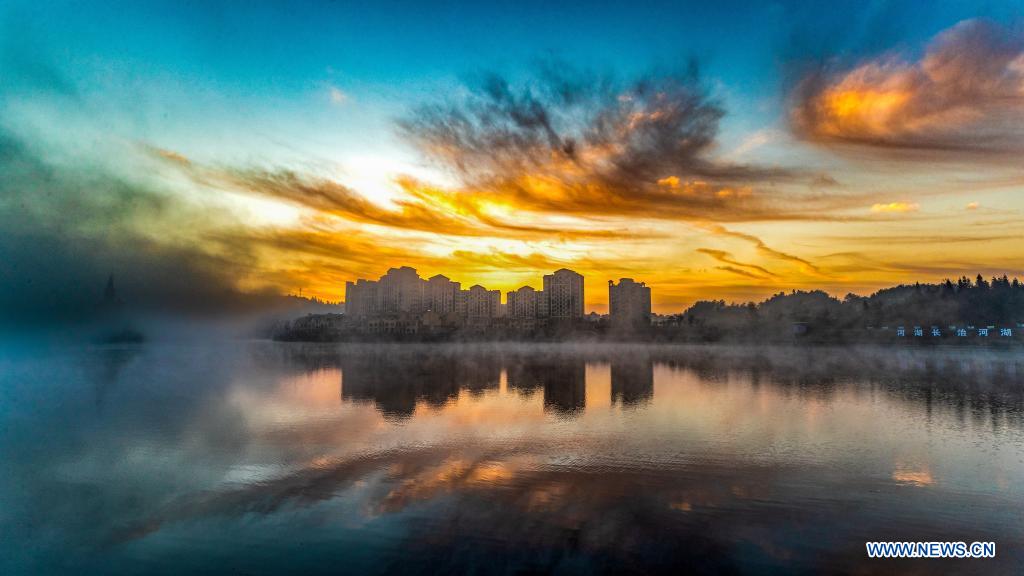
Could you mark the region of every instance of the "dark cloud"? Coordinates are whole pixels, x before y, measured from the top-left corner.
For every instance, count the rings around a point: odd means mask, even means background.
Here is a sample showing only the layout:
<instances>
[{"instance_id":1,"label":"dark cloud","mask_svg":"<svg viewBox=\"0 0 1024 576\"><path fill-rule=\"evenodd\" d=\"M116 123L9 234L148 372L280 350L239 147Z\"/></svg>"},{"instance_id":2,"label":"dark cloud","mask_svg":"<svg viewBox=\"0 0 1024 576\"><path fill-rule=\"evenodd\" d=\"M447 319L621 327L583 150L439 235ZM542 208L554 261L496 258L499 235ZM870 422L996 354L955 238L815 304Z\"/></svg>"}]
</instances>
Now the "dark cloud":
<instances>
[{"instance_id":1,"label":"dark cloud","mask_svg":"<svg viewBox=\"0 0 1024 576\"><path fill-rule=\"evenodd\" d=\"M631 82L547 65L525 82L517 84L493 74L470 86L464 98L421 107L400 123L401 134L462 182L462 189L447 198L468 209L488 201L510 204L522 210L580 215L611 215L728 221L819 219L825 210L845 201L841 197L784 192L777 184L812 181L814 177L785 169L726 163L714 158L718 125L725 111L701 86L695 68L681 74L642 77Z\"/></svg>"},{"instance_id":2,"label":"dark cloud","mask_svg":"<svg viewBox=\"0 0 1024 576\"><path fill-rule=\"evenodd\" d=\"M700 89L694 76L641 79L630 86L617 86L610 78L588 77L578 72L558 72L546 66L528 86L515 87L502 77L492 73L473 87L469 97L462 102L422 107L414 117L401 123L404 134L416 141L424 151L468 175L484 178L502 176L509 172L530 172L550 166L552 159L578 165L590 162L593 155L605 167L602 176L613 179L640 178L652 181L675 174L682 169L682 173L707 176L720 171L702 157L713 142L723 110Z\"/></svg>"},{"instance_id":3,"label":"dark cloud","mask_svg":"<svg viewBox=\"0 0 1024 576\"><path fill-rule=\"evenodd\" d=\"M1018 28L1008 28L985 20L966 20L940 33L930 42L921 57L914 59L891 53L850 65L833 62L805 76L794 90L791 120L795 132L804 138L823 143L843 144L886 153L900 151L926 159L976 152L990 158L1005 159L1024 150L1024 33Z\"/></svg>"}]
</instances>

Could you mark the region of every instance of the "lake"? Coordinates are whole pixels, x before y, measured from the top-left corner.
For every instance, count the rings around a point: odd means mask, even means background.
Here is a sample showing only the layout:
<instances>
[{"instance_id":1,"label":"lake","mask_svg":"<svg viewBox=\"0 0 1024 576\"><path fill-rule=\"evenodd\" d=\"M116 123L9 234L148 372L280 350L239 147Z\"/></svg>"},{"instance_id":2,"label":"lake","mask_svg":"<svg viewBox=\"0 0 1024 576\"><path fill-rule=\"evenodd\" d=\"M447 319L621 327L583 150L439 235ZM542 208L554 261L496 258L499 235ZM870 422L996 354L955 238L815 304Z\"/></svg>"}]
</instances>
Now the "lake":
<instances>
[{"instance_id":1,"label":"lake","mask_svg":"<svg viewBox=\"0 0 1024 576\"><path fill-rule=\"evenodd\" d=\"M0 573L11 574L537 573L1018 573L1024 557L1024 354L1012 350L603 345L307 345L264 342L13 349L0 355L0 539ZM866 558L865 541L995 541L995 559L884 560Z\"/></svg>"}]
</instances>

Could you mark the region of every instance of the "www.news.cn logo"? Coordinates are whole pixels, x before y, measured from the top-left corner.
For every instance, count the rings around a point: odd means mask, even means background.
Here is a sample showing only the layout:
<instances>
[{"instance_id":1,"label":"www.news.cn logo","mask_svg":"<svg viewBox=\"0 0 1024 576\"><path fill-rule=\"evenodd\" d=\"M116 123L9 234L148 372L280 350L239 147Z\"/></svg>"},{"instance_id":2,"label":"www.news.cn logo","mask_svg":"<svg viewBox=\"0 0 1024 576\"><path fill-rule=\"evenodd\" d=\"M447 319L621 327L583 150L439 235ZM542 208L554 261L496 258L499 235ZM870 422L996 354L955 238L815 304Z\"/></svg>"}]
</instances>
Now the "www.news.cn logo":
<instances>
[{"instance_id":1,"label":"www.news.cn logo","mask_svg":"<svg viewBox=\"0 0 1024 576\"><path fill-rule=\"evenodd\" d=\"M866 542L867 555L871 558L995 558L995 542L974 542L970 544L963 542Z\"/></svg>"}]
</instances>

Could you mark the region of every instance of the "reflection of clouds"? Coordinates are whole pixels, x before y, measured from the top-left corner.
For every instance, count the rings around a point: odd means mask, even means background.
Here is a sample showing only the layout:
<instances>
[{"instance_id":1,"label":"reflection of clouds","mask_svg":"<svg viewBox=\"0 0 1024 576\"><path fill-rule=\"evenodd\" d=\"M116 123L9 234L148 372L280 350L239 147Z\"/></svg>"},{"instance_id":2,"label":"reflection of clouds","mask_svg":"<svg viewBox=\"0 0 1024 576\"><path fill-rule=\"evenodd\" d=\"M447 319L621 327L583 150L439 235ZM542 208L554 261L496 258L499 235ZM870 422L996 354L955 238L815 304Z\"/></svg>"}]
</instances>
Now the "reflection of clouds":
<instances>
[{"instance_id":1,"label":"reflection of clouds","mask_svg":"<svg viewBox=\"0 0 1024 576\"><path fill-rule=\"evenodd\" d=\"M892 479L898 483L916 486L933 486L936 482L931 472L927 467L918 465L916 466L902 463L898 463L892 473Z\"/></svg>"},{"instance_id":2,"label":"reflection of clouds","mask_svg":"<svg viewBox=\"0 0 1024 576\"><path fill-rule=\"evenodd\" d=\"M480 483L486 485L494 485L502 483L507 483L515 477L515 470L509 463L495 462L485 462L473 468L469 480L473 483Z\"/></svg>"},{"instance_id":3,"label":"reflection of clouds","mask_svg":"<svg viewBox=\"0 0 1024 576\"><path fill-rule=\"evenodd\" d=\"M429 467L406 479L388 493L381 503L383 510L393 512L405 508L410 502L428 500L435 497L439 492L447 492L464 483L473 465L469 462L457 457L448 459L435 466Z\"/></svg>"},{"instance_id":4,"label":"reflection of clouds","mask_svg":"<svg viewBox=\"0 0 1024 576\"><path fill-rule=\"evenodd\" d=\"M508 394L502 394L495 391L481 396L463 393L441 408L432 407L424 403L419 405L414 413L415 421L409 424L414 427L428 424L441 428L471 430L505 435L523 431L546 420L539 398L510 398Z\"/></svg>"},{"instance_id":5,"label":"reflection of clouds","mask_svg":"<svg viewBox=\"0 0 1024 576\"><path fill-rule=\"evenodd\" d=\"M388 512L398 512L413 503L431 500L445 493L472 490L489 490L511 482L515 477L518 464L514 461L505 462L486 459L478 460L470 460L461 455L453 455L439 464L422 469L406 476L392 474L392 479L397 481L398 485L389 491L380 503L381 510Z\"/></svg>"},{"instance_id":6,"label":"reflection of clouds","mask_svg":"<svg viewBox=\"0 0 1024 576\"><path fill-rule=\"evenodd\" d=\"M679 469L669 466L657 473L643 469L560 466L545 464L561 451L546 443L533 443L500 450L477 445L460 449L435 447L381 453L338 460L318 458L287 474L247 485L226 486L221 490L190 495L175 501L161 513L120 534L125 537L147 533L169 522L195 521L204 518L251 514L270 515L289 507L305 507L337 497L347 490L374 485L370 516L398 513L413 505L427 503L452 493L464 499L476 494L495 512L512 508L524 513L559 515L563 518L592 518L601 508L638 498L663 502L688 501L711 509L728 501L769 498L771 490L759 485L766 479L756 467L743 469L711 468L697 474L678 475ZM643 485L643 493L635 487Z\"/></svg>"},{"instance_id":7,"label":"reflection of clouds","mask_svg":"<svg viewBox=\"0 0 1024 576\"><path fill-rule=\"evenodd\" d=\"M570 465L552 466L544 460L559 450L543 444L530 444L503 451L481 445L394 451L327 464L320 462L276 480L175 502L166 516L148 519L123 533L128 538L145 536L170 522L195 522L212 517L290 514L292 509L337 499L356 489L369 496L353 509L362 519L345 516L344 525L373 529L371 523L398 516L409 528L392 542L395 549L410 552L391 559L400 566L411 567L428 555L438 554L437 561L464 567L474 560L450 555L466 546L474 550L473 559L503 550L502 560L514 559L518 549L579 558L603 557L650 568L662 558L703 557L717 570L735 561L734 545L746 546L750 555L782 561L809 558L794 552L791 539L793 533L817 534L809 546L833 549L881 530L895 518L913 516L922 502L887 502L885 512L850 505L875 485L844 481L845 493L836 493L831 470L808 466L761 466L736 463L667 465L656 469ZM819 560L818 570L826 570L832 560ZM943 525L921 537L950 528ZM907 469L910 478L921 471ZM442 571L448 564L430 565Z\"/></svg>"},{"instance_id":8,"label":"reflection of clouds","mask_svg":"<svg viewBox=\"0 0 1024 576\"><path fill-rule=\"evenodd\" d=\"M250 420L283 423L290 421L303 421L313 415L336 412L341 402L340 388L341 384L341 371L337 368L317 368L306 372L282 375L278 380L272 393L250 387L246 381L240 381L231 390L229 401L242 407Z\"/></svg>"},{"instance_id":9,"label":"reflection of clouds","mask_svg":"<svg viewBox=\"0 0 1024 576\"><path fill-rule=\"evenodd\" d=\"M286 377L280 380L278 397L289 397L297 402L314 407L334 407L341 401L340 391L341 379L341 370L336 368L320 368L311 371Z\"/></svg>"},{"instance_id":10,"label":"reflection of clouds","mask_svg":"<svg viewBox=\"0 0 1024 576\"><path fill-rule=\"evenodd\" d=\"M524 492L523 497L520 499L526 510L533 512L544 510L555 510L561 502L565 500L570 490L570 486L563 483L538 483L530 488L529 490Z\"/></svg>"}]
</instances>

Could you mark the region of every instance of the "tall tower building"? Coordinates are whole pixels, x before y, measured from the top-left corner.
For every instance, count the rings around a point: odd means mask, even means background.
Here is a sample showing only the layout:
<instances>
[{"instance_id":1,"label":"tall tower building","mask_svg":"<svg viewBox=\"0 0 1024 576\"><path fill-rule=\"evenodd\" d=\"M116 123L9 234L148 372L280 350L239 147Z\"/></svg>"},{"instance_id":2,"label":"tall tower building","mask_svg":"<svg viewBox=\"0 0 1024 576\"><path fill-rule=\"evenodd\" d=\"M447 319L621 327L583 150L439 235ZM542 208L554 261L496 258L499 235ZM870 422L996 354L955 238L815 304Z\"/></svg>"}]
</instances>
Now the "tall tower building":
<instances>
[{"instance_id":1,"label":"tall tower building","mask_svg":"<svg viewBox=\"0 0 1024 576\"><path fill-rule=\"evenodd\" d=\"M514 291L507 292L507 315L510 319L517 320L534 319L538 317L538 292L530 286L524 286Z\"/></svg>"},{"instance_id":2,"label":"tall tower building","mask_svg":"<svg viewBox=\"0 0 1024 576\"><path fill-rule=\"evenodd\" d=\"M364 318L376 314L378 310L378 282L364 279L359 279L354 283L350 281L346 282L345 299L345 308L346 314L354 318Z\"/></svg>"},{"instance_id":3,"label":"tall tower building","mask_svg":"<svg viewBox=\"0 0 1024 576\"><path fill-rule=\"evenodd\" d=\"M466 292L466 313L467 321L472 324L488 324L494 318L498 316L500 305L500 290L488 290L482 286L478 285L474 285Z\"/></svg>"},{"instance_id":4,"label":"tall tower building","mask_svg":"<svg viewBox=\"0 0 1024 576\"><path fill-rule=\"evenodd\" d=\"M642 282L636 282L630 278L621 278L618 285L609 279L609 308L610 320L612 328L622 330L638 329L650 325L651 307L651 289Z\"/></svg>"},{"instance_id":5,"label":"tall tower building","mask_svg":"<svg viewBox=\"0 0 1024 576\"><path fill-rule=\"evenodd\" d=\"M579 319L584 315L584 277L580 274L571 270L563 268L543 277L543 290L547 314L550 318L559 319Z\"/></svg>"},{"instance_id":6,"label":"tall tower building","mask_svg":"<svg viewBox=\"0 0 1024 576\"><path fill-rule=\"evenodd\" d=\"M445 276L438 274L427 280L424 295L423 307L425 311L433 311L439 314L446 314L456 312L456 306L461 286L459 282L452 281Z\"/></svg>"},{"instance_id":7,"label":"tall tower building","mask_svg":"<svg viewBox=\"0 0 1024 576\"><path fill-rule=\"evenodd\" d=\"M395 314L403 312L420 313L423 309L423 298L425 282L419 277L415 269L407 266L403 266L399 268L391 268L378 282L378 291L377 295L379 312L385 314Z\"/></svg>"}]
</instances>

